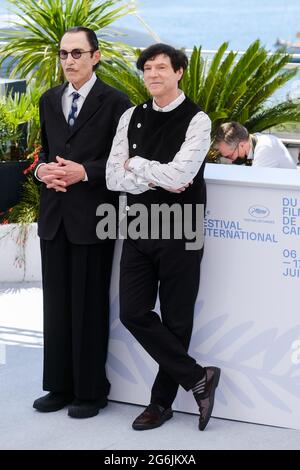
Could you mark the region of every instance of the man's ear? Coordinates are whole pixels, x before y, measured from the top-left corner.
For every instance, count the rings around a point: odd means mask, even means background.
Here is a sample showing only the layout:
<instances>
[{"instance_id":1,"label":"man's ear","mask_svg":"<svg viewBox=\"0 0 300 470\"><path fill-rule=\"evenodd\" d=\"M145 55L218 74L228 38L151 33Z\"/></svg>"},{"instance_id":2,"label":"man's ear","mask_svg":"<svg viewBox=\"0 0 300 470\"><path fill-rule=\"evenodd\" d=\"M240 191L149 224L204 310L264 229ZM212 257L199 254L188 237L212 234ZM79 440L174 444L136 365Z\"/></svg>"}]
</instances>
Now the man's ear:
<instances>
[{"instance_id":1,"label":"man's ear","mask_svg":"<svg viewBox=\"0 0 300 470\"><path fill-rule=\"evenodd\" d=\"M180 69L177 70L178 74L178 81L182 79L183 72L183 68L181 66Z\"/></svg>"},{"instance_id":2,"label":"man's ear","mask_svg":"<svg viewBox=\"0 0 300 470\"><path fill-rule=\"evenodd\" d=\"M95 59L95 61L93 65L95 65L99 62L100 62L101 57L101 53L100 50L95 50L97 51L94 51L93 55L93 59Z\"/></svg>"}]
</instances>

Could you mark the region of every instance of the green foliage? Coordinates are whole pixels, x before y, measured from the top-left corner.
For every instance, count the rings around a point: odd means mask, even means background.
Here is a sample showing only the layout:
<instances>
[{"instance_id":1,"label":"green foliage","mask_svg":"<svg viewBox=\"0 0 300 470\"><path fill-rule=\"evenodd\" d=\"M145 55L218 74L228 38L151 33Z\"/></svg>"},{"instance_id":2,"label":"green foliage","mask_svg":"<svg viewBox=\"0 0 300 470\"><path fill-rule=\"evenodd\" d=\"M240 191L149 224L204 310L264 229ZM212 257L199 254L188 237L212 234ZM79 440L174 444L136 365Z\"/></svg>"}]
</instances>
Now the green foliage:
<instances>
[{"instance_id":1,"label":"green foliage","mask_svg":"<svg viewBox=\"0 0 300 470\"><path fill-rule=\"evenodd\" d=\"M101 66L98 73L100 78L108 84L127 94L132 104L135 105L147 100L150 96L144 84L144 82L141 76L137 71L135 66L130 62L123 58L122 60L116 58L111 62L102 62Z\"/></svg>"},{"instance_id":2,"label":"green foliage","mask_svg":"<svg viewBox=\"0 0 300 470\"><path fill-rule=\"evenodd\" d=\"M4 96L0 98L0 160L8 160L21 158L32 151L39 136L39 124L38 101L38 96L41 90L33 89L27 94L20 94L16 93L13 95ZM23 137L27 134L27 140Z\"/></svg>"},{"instance_id":3,"label":"green foliage","mask_svg":"<svg viewBox=\"0 0 300 470\"><path fill-rule=\"evenodd\" d=\"M15 223L26 224L36 222L38 217L40 196L40 185L31 174L27 179L23 186L22 193L22 197L21 201L12 208L7 215L7 219L9 223Z\"/></svg>"},{"instance_id":4,"label":"green foliage","mask_svg":"<svg viewBox=\"0 0 300 470\"><path fill-rule=\"evenodd\" d=\"M210 62L202 57L200 48L194 47L185 76L180 85L185 94L198 104L208 114L212 121L212 135L214 136L216 129L223 121L237 121L246 126L250 132L262 131L278 124L288 122L300 122L300 105L290 101L269 105L268 101L276 91L296 75L297 69L285 69L286 64L290 61L290 56L280 50L269 56L258 40L252 43L240 58L237 58L237 53L232 51L226 53L228 43L223 43Z\"/></svg>"},{"instance_id":5,"label":"green foliage","mask_svg":"<svg viewBox=\"0 0 300 470\"><path fill-rule=\"evenodd\" d=\"M0 49L0 67L5 59L11 60L7 70L11 77L21 76L34 79L39 84L45 84L50 87L63 82L63 75L57 53L60 40L64 33L68 28L81 25L90 28L98 33L117 19L135 11L132 1L125 3L118 0L97 1L93 0L45 0L41 1L33 0L8 0L8 2L16 8L15 13L18 19L14 22L17 28L9 30L5 29L0 30L0 41L4 42ZM107 41L102 34L101 51L104 59L112 57L122 57L122 51L131 52L131 47Z\"/></svg>"},{"instance_id":6,"label":"green foliage","mask_svg":"<svg viewBox=\"0 0 300 470\"><path fill-rule=\"evenodd\" d=\"M29 154L34 151L34 150L40 141L40 129L39 106L39 100L42 94L46 91L47 87L40 85L38 86L31 83L27 90L26 95L20 95L23 102L19 103L20 106L24 105L24 109L27 106L28 109L30 109L30 116L27 121L27 141L26 154Z\"/></svg>"},{"instance_id":7,"label":"green foliage","mask_svg":"<svg viewBox=\"0 0 300 470\"><path fill-rule=\"evenodd\" d=\"M198 102L199 100L199 95L203 86L205 63L204 59L201 56L201 47L197 48L195 45L189 63L189 67L184 74L182 79L180 83L180 88L184 90L187 96L189 96L193 101Z\"/></svg>"},{"instance_id":8,"label":"green foliage","mask_svg":"<svg viewBox=\"0 0 300 470\"><path fill-rule=\"evenodd\" d=\"M270 108L266 108L249 117L246 122L245 125L250 132L260 132L275 126L286 123L300 123L300 107L299 103L295 103L288 101L281 103L277 104Z\"/></svg>"},{"instance_id":9,"label":"green foliage","mask_svg":"<svg viewBox=\"0 0 300 470\"><path fill-rule=\"evenodd\" d=\"M10 115L6 108L5 103L0 99L0 160L5 160L9 158L7 152L9 148L11 139L15 134L15 128L12 122L11 123Z\"/></svg>"}]
</instances>

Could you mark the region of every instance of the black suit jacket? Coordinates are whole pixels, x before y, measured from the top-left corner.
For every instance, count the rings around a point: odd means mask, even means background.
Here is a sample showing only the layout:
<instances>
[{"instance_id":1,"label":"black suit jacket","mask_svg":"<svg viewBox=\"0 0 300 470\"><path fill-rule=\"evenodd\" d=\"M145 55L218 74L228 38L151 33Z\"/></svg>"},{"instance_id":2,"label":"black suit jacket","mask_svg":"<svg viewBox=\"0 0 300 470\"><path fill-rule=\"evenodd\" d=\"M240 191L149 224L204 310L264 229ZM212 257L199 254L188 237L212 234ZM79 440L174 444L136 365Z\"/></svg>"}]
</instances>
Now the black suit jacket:
<instances>
[{"instance_id":1,"label":"black suit jacket","mask_svg":"<svg viewBox=\"0 0 300 470\"><path fill-rule=\"evenodd\" d=\"M68 187L66 193L58 192L48 188L43 184L41 190L40 213L38 223L38 232L41 239L49 240L53 239L62 220L66 230L68 238L72 243L83 244L90 244L102 242L96 237L96 225L99 220L96 216L96 209L98 205L105 202L116 204L117 193L112 192L107 189L105 181L105 168L119 119L123 112L131 105L127 96L97 79L86 99L72 129L69 127L64 116L62 108L62 95L67 84L53 88L44 93L40 100L40 114L42 150L39 163L56 161L56 155L78 162L84 166L88 177L88 182L79 182Z\"/></svg>"}]
</instances>

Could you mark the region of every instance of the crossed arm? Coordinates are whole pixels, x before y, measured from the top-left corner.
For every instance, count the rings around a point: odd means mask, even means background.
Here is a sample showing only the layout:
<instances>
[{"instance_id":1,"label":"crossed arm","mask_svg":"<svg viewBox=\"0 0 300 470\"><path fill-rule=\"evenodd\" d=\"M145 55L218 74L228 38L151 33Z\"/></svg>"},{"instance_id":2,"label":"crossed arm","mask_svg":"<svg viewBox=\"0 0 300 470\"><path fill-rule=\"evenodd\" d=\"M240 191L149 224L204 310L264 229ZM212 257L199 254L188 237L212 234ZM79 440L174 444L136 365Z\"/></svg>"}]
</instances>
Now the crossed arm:
<instances>
[{"instance_id":1,"label":"crossed arm","mask_svg":"<svg viewBox=\"0 0 300 470\"><path fill-rule=\"evenodd\" d=\"M192 181L198 172L208 151L210 143L211 122L207 115L202 112L197 113L191 121L186 133L185 140L171 162L165 164L152 160L148 160L139 156L135 156L129 159L129 150L127 134L129 124L134 108L130 108L121 117L113 143L106 169L106 180L108 189L116 191L123 191L135 194L142 193L157 186L172 192L181 192L192 183Z\"/></svg>"}]
</instances>

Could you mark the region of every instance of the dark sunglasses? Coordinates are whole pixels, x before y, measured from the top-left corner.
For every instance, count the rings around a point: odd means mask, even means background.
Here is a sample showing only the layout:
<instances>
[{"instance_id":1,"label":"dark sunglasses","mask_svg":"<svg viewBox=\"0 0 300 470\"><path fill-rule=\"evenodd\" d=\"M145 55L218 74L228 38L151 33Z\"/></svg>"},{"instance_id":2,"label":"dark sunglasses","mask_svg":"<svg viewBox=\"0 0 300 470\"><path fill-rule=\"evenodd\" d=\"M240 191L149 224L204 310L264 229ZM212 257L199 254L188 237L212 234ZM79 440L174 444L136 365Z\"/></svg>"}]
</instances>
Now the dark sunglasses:
<instances>
[{"instance_id":1,"label":"dark sunglasses","mask_svg":"<svg viewBox=\"0 0 300 470\"><path fill-rule=\"evenodd\" d=\"M62 49L58 51L58 54L61 60L66 60L69 54L75 59L79 59L80 58L82 54L87 53L96 52L93 50L86 51L82 51L79 49L73 49L73 50L69 52L65 50Z\"/></svg>"}]
</instances>

